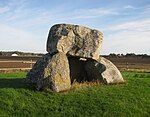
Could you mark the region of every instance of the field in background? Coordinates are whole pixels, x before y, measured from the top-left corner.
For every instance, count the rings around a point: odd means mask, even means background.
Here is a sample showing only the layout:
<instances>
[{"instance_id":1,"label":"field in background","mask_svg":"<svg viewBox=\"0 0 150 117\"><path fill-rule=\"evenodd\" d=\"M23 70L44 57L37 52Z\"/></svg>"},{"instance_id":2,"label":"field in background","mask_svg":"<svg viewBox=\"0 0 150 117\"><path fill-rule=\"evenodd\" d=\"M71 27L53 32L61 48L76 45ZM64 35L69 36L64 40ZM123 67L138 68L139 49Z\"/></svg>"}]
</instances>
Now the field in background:
<instances>
[{"instance_id":1,"label":"field in background","mask_svg":"<svg viewBox=\"0 0 150 117\"><path fill-rule=\"evenodd\" d=\"M20 56L6 56L8 57L4 56L0 56L0 72L4 72L15 71L20 71L18 70L22 71L26 70L30 70L35 63L40 57L34 57L30 56L32 57Z\"/></svg>"},{"instance_id":2,"label":"field in background","mask_svg":"<svg viewBox=\"0 0 150 117\"><path fill-rule=\"evenodd\" d=\"M124 78L127 82L125 84L111 85L104 85L100 84L90 87L83 87L79 89L74 89L70 91L62 93L54 93L35 91L30 84L23 81L26 76L26 72L18 72L14 73L0 73L0 116L49 116L54 117L59 116L70 116L68 117L75 116L95 116L100 117L98 116L115 117L124 117L128 116L129 117L150 117L150 73L126 72L122 72Z\"/></svg>"},{"instance_id":3,"label":"field in background","mask_svg":"<svg viewBox=\"0 0 150 117\"><path fill-rule=\"evenodd\" d=\"M108 59L114 63L119 69L119 70L124 71L124 70L127 71L135 71L150 72L150 57L114 57L104 56ZM31 69L34 64L40 57L35 57L19 56L15 57L9 56L8 57L0 56L0 71L4 71L6 72L18 70L27 70Z\"/></svg>"},{"instance_id":4,"label":"field in background","mask_svg":"<svg viewBox=\"0 0 150 117\"><path fill-rule=\"evenodd\" d=\"M114 63L117 67L118 68L120 69L118 70L125 71L123 70L127 71L131 71L150 72L150 57L140 57L137 56L133 57L105 57Z\"/></svg>"}]
</instances>

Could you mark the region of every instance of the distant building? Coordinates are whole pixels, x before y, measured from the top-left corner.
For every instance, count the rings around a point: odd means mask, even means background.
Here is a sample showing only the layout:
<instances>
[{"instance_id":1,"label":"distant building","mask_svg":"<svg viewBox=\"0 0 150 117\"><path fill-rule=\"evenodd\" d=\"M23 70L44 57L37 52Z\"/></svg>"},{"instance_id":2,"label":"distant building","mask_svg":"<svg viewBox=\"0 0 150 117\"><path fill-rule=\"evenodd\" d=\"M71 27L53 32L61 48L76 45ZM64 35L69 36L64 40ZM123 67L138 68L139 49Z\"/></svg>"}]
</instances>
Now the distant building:
<instances>
[{"instance_id":1,"label":"distant building","mask_svg":"<svg viewBox=\"0 0 150 117\"><path fill-rule=\"evenodd\" d=\"M15 54L10 55L13 56L18 56L18 55L14 53Z\"/></svg>"}]
</instances>

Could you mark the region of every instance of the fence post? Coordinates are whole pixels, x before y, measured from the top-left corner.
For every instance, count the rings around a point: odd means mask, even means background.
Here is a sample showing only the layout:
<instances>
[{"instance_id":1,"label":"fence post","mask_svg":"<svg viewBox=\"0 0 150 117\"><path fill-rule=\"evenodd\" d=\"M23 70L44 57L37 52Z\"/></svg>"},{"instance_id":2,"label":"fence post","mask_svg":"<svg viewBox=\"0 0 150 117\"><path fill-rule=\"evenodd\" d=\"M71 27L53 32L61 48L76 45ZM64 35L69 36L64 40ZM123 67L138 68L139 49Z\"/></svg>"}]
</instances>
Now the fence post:
<instances>
[{"instance_id":1,"label":"fence post","mask_svg":"<svg viewBox=\"0 0 150 117\"><path fill-rule=\"evenodd\" d=\"M126 67L127 71L129 67L128 65L128 62L126 62Z\"/></svg>"},{"instance_id":2,"label":"fence post","mask_svg":"<svg viewBox=\"0 0 150 117\"><path fill-rule=\"evenodd\" d=\"M32 68L32 60L31 58L30 68Z\"/></svg>"}]
</instances>

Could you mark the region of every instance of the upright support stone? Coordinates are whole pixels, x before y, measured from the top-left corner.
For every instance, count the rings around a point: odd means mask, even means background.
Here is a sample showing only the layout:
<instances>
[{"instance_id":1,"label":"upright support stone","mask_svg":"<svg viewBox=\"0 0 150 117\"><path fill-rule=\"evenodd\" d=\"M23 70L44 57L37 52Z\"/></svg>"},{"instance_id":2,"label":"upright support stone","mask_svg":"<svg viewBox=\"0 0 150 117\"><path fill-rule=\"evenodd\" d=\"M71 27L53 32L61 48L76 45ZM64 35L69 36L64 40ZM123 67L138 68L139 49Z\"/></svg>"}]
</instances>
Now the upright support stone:
<instances>
[{"instance_id":1,"label":"upright support stone","mask_svg":"<svg viewBox=\"0 0 150 117\"><path fill-rule=\"evenodd\" d=\"M48 81L49 84L45 84L49 86L47 87L50 88L54 91L57 92L68 90L69 90L71 86L70 73L69 65L67 56L63 53L58 53L54 55L47 65L47 67L45 67L44 72L44 79L48 79L45 81Z\"/></svg>"},{"instance_id":2,"label":"upright support stone","mask_svg":"<svg viewBox=\"0 0 150 117\"><path fill-rule=\"evenodd\" d=\"M46 54L44 55L39 59L37 61L32 68L27 74L27 79L25 80L31 83L35 83L36 84L39 80L43 78L43 74L44 70L47 65L49 60L51 60L52 56L50 54Z\"/></svg>"},{"instance_id":3,"label":"upright support stone","mask_svg":"<svg viewBox=\"0 0 150 117\"><path fill-rule=\"evenodd\" d=\"M100 59L96 61L94 60L88 60L86 64L86 68L85 66L88 76L89 77L90 77L94 79L100 80L105 83L109 84L118 83L123 83L124 81L122 76L120 72L114 64L110 61L103 57L100 57Z\"/></svg>"},{"instance_id":4,"label":"upright support stone","mask_svg":"<svg viewBox=\"0 0 150 117\"><path fill-rule=\"evenodd\" d=\"M67 56L63 53L58 53L54 55L52 57L48 54L45 55L37 61L33 67L27 75L27 81L35 84L37 90L43 89L44 88L48 88L52 90L53 91L58 92L70 89L71 85L70 72L68 60Z\"/></svg>"}]
</instances>

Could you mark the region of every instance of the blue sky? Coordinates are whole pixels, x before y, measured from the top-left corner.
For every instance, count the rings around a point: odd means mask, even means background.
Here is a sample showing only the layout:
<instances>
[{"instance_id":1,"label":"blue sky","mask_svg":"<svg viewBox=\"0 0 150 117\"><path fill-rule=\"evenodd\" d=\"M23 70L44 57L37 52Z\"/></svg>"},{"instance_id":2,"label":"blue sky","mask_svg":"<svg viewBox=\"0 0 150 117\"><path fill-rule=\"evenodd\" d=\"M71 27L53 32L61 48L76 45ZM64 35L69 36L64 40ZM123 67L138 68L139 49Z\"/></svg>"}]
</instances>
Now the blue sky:
<instances>
[{"instance_id":1,"label":"blue sky","mask_svg":"<svg viewBox=\"0 0 150 117\"><path fill-rule=\"evenodd\" d=\"M55 24L62 23L77 24L85 26L99 30L103 32L104 36L104 40L103 42L101 54L119 53L123 53L150 54L150 0L0 0L0 51L11 51L15 50L27 52L31 52L46 53L46 43L48 32L51 26Z\"/></svg>"}]
</instances>

